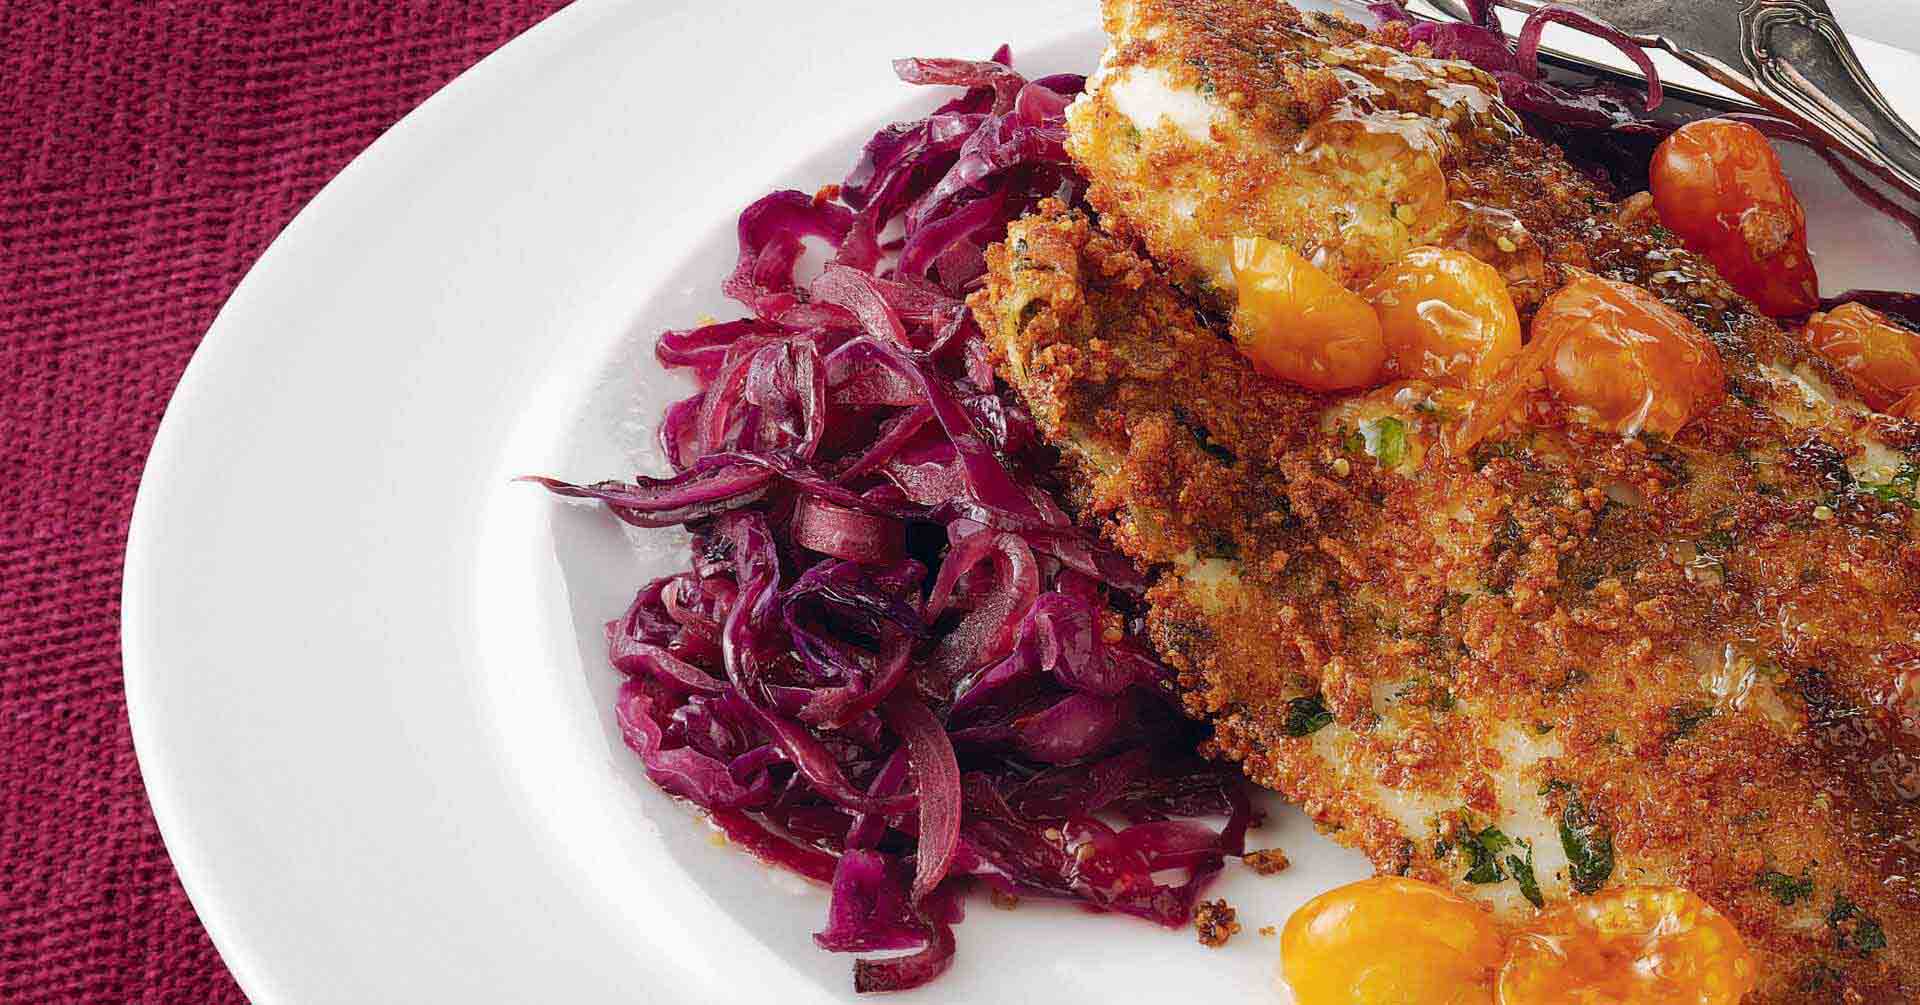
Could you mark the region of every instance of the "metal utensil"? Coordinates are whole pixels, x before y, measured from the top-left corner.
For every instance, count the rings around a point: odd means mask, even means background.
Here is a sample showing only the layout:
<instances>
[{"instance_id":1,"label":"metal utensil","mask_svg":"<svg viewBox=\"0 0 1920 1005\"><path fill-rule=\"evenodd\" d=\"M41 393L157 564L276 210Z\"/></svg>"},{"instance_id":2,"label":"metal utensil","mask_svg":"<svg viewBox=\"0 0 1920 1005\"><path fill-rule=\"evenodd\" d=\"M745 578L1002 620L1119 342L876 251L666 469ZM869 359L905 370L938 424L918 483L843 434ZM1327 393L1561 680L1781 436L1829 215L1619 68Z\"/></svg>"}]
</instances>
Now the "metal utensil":
<instances>
[{"instance_id":1,"label":"metal utensil","mask_svg":"<svg viewBox=\"0 0 1920 1005\"><path fill-rule=\"evenodd\" d=\"M1866 72L1824 0L1554 0L1603 19L1648 49L1661 49L1756 104L1793 120L1920 196L1920 134L1896 113ZM1493 0L1498 6L1527 13L1548 5L1540 0ZM1554 55L1593 67L1592 62L1558 52Z\"/></svg>"}]
</instances>

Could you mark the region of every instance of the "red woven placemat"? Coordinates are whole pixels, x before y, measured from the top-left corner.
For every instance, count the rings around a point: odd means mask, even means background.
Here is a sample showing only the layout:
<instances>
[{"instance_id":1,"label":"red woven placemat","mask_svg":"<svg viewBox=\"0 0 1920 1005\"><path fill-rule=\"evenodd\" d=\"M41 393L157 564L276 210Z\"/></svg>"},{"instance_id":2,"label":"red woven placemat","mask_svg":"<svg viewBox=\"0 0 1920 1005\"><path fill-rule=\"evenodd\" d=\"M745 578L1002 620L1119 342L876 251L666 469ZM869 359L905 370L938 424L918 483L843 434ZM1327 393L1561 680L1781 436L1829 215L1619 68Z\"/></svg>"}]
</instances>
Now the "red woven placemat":
<instances>
[{"instance_id":1,"label":"red woven placemat","mask_svg":"<svg viewBox=\"0 0 1920 1005\"><path fill-rule=\"evenodd\" d=\"M9 6L0 54L0 1003L234 1002L243 1000L187 903L157 834L130 743L118 654L120 572L128 517L146 453L165 404L193 348L233 286L287 220L331 177L390 124L462 70L562 4L549 0L306 0L300 4L65 0Z\"/></svg>"}]
</instances>

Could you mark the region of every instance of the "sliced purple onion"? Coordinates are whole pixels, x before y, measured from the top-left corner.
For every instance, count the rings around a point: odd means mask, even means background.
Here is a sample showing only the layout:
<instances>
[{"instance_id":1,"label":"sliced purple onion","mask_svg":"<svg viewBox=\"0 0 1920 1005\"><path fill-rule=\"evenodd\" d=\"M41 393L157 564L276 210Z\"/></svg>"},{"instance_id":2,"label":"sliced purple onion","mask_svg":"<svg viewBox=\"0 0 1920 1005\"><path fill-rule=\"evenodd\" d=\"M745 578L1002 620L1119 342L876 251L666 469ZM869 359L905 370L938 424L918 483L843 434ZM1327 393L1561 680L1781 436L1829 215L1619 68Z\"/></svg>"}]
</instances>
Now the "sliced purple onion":
<instances>
[{"instance_id":1,"label":"sliced purple onion","mask_svg":"<svg viewBox=\"0 0 1920 1005\"><path fill-rule=\"evenodd\" d=\"M869 849L851 849L841 854L833 875L826 928L813 936L820 948L833 952L862 952L919 948L928 942L926 928L913 911L897 862L889 856Z\"/></svg>"},{"instance_id":2,"label":"sliced purple onion","mask_svg":"<svg viewBox=\"0 0 1920 1005\"><path fill-rule=\"evenodd\" d=\"M558 495L598 500L625 522L642 527L666 527L697 520L760 501L772 480L772 474L762 467L707 457L694 468L666 479L639 478L635 483L600 482L582 486L539 476L527 476L521 479L539 484Z\"/></svg>"},{"instance_id":3,"label":"sliced purple onion","mask_svg":"<svg viewBox=\"0 0 1920 1005\"><path fill-rule=\"evenodd\" d=\"M1548 5L1537 9L1529 14L1518 35L1515 56L1519 72L1531 79L1539 79L1538 51L1541 38L1547 25L1553 23L1563 24L1608 42L1635 63L1645 77L1646 95L1644 111L1651 112L1658 108L1664 99L1657 66L1644 48L1623 32L1601 19L1580 11L1557 5Z\"/></svg>"},{"instance_id":4,"label":"sliced purple onion","mask_svg":"<svg viewBox=\"0 0 1920 1005\"><path fill-rule=\"evenodd\" d=\"M885 722L905 743L918 797L919 824L915 874L911 891L913 902L921 902L948 874L957 848L962 812L960 774L954 749L940 720L913 696L898 691L881 706Z\"/></svg>"},{"instance_id":5,"label":"sliced purple onion","mask_svg":"<svg viewBox=\"0 0 1920 1005\"><path fill-rule=\"evenodd\" d=\"M1018 93L1026 84L1026 80L1002 62L943 58L905 58L894 60L893 69L898 78L908 83L923 85L942 85L991 88L995 95L994 114L1002 114L1011 109Z\"/></svg>"},{"instance_id":6,"label":"sliced purple onion","mask_svg":"<svg viewBox=\"0 0 1920 1005\"><path fill-rule=\"evenodd\" d=\"M904 526L898 520L840 506L815 497L805 497L796 504L791 531L794 541L802 547L834 557L862 563L875 564L896 560L901 556L904 545Z\"/></svg>"}]
</instances>

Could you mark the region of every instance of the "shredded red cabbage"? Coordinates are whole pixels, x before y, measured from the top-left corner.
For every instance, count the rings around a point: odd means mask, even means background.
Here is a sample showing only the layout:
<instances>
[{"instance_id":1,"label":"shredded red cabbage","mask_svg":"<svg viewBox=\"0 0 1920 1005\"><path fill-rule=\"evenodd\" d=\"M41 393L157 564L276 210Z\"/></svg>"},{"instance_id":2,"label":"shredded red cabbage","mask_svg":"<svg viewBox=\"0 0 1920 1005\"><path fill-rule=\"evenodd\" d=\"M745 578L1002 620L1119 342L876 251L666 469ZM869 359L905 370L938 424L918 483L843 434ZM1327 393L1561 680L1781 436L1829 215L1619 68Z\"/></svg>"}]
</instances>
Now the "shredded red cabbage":
<instances>
[{"instance_id":1,"label":"shredded red cabbage","mask_svg":"<svg viewBox=\"0 0 1920 1005\"><path fill-rule=\"evenodd\" d=\"M746 208L738 222L738 262L721 286L749 315L660 336L657 358L692 375L700 390L665 410L658 435L673 475L584 485L532 478L557 494L600 501L619 519L641 527L684 526L694 535L688 570L647 584L607 631L610 664L626 677L614 709L621 733L657 786L704 809L730 839L764 860L832 886L827 922L814 940L830 952L917 951L856 964L855 989L880 992L924 985L950 966L963 889L982 881L1008 894L1057 898L1178 927L1227 857L1240 854L1254 813L1237 773L1193 754L1202 735L1180 713L1169 673L1139 637L1140 577L1128 561L1074 525L1054 500L1054 461L1020 404L997 395L983 339L962 300L985 273L983 249L1044 197L1078 202L1086 184L1066 159L1064 111L1085 80L1072 74L1025 80L1003 47L992 60L912 59L894 64L902 80L967 88L929 115L875 133L843 184L815 196L777 191ZM832 262L808 282L795 272L807 241L830 247Z\"/></svg>"}]
</instances>

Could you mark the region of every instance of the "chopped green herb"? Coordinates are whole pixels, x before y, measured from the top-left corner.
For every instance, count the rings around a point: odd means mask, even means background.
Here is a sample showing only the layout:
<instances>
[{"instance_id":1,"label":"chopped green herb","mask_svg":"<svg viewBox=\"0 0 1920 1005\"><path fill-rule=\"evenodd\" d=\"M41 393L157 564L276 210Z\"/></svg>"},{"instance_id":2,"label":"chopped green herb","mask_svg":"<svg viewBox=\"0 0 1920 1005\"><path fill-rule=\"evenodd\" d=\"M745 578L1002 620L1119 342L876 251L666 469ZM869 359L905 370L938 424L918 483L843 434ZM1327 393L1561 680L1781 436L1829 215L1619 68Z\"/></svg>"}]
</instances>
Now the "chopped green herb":
<instances>
[{"instance_id":1,"label":"chopped green herb","mask_svg":"<svg viewBox=\"0 0 1920 1005\"><path fill-rule=\"evenodd\" d=\"M1735 535L1731 529L1715 529L1702 536L1700 540L1700 544L1716 551L1726 551L1731 549L1737 541Z\"/></svg>"},{"instance_id":2,"label":"chopped green herb","mask_svg":"<svg viewBox=\"0 0 1920 1005\"><path fill-rule=\"evenodd\" d=\"M1333 718L1320 696L1312 695L1293 699L1289 702L1287 715L1283 727L1285 734L1291 737L1303 737L1315 733L1332 722Z\"/></svg>"},{"instance_id":3,"label":"chopped green herb","mask_svg":"<svg viewBox=\"0 0 1920 1005\"><path fill-rule=\"evenodd\" d=\"M1203 558L1236 561L1240 558L1240 548L1237 540L1223 533L1211 535L1204 544L1197 546L1196 553Z\"/></svg>"},{"instance_id":4,"label":"chopped green herb","mask_svg":"<svg viewBox=\"0 0 1920 1005\"><path fill-rule=\"evenodd\" d=\"M1888 481L1877 483L1862 482L1856 483L1856 490L1890 503L1899 504L1915 509L1920 509L1920 463L1909 462L1903 465Z\"/></svg>"},{"instance_id":5,"label":"chopped green herb","mask_svg":"<svg viewBox=\"0 0 1920 1005\"><path fill-rule=\"evenodd\" d=\"M1844 893L1836 893L1833 905L1825 919L1829 927L1838 927L1840 923L1852 917L1859 912L1857 906Z\"/></svg>"},{"instance_id":6,"label":"chopped green herb","mask_svg":"<svg viewBox=\"0 0 1920 1005\"><path fill-rule=\"evenodd\" d=\"M1544 908L1544 899L1538 883L1533 864L1533 850L1530 842L1520 842L1528 849L1524 861L1517 855L1509 854L1506 858L1506 866L1518 885L1523 896L1536 908Z\"/></svg>"},{"instance_id":7,"label":"chopped green herb","mask_svg":"<svg viewBox=\"0 0 1920 1005\"><path fill-rule=\"evenodd\" d=\"M1883 927L1877 920L1864 914L1857 905L1843 894L1836 894L1833 906L1827 914L1826 925L1834 932L1838 949L1854 948L1864 957L1875 951L1885 948L1887 944ZM1857 918L1850 932L1844 923Z\"/></svg>"},{"instance_id":8,"label":"chopped green herb","mask_svg":"<svg viewBox=\"0 0 1920 1005\"><path fill-rule=\"evenodd\" d=\"M1685 457L1658 447L1667 442L1666 438L1656 434L1642 433L1642 439L1650 441L1656 447L1648 450L1647 457L1673 480L1674 485L1683 485L1690 481L1691 477L1690 465Z\"/></svg>"},{"instance_id":9,"label":"chopped green herb","mask_svg":"<svg viewBox=\"0 0 1920 1005\"><path fill-rule=\"evenodd\" d=\"M1771 894L1777 902L1783 906L1791 906L1799 901L1811 899L1814 891L1814 884L1810 874L1804 873L1798 877L1788 875L1771 869L1762 871L1757 877L1755 885Z\"/></svg>"},{"instance_id":10,"label":"chopped green herb","mask_svg":"<svg viewBox=\"0 0 1920 1005\"><path fill-rule=\"evenodd\" d=\"M1475 469L1484 468L1493 458L1514 459L1521 457L1524 448L1518 443L1503 440L1495 442L1483 443L1475 448L1468 459Z\"/></svg>"},{"instance_id":11,"label":"chopped green herb","mask_svg":"<svg viewBox=\"0 0 1920 1005\"><path fill-rule=\"evenodd\" d=\"M1853 937L1853 944L1864 956L1877 950L1886 948L1887 944L1883 928L1880 923L1870 917L1861 921L1856 928Z\"/></svg>"},{"instance_id":12,"label":"chopped green herb","mask_svg":"<svg viewBox=\"0 0 1920 1005\"><path fill-rule=\"evenodd\" d=\"M1364 437L1356 430L1342 429L1342 446L1345 452L1353 454L1362 454L1366 452L1366 442Z\"/></svg>"},{"instance_id":13,"label":"chopped green herb","mask_svg":"<svg viewBox=\"0 0 1920 1005\"><path fill-rule=\"evenodd\" d=\"M1825 961L1812 963L1803 971L1800 981L1800 989L1806 991L1818 991L1837 986L1844 976Z\"/></svg>"},{"instance_id":14,"label":"chopped green herb","mask_svg":"<svg viewBox=\"0 0 1920 1005\"><path fill-rule=\"evenodd\" d=\"M1215 96L1216 88L1212 81L1208 79L1209 65L1205 59L1193 55L1185 60L1188 64L1194 67L1202 80L1197 89L1204 95L1210 97Z\"/></svg>"},{"instance_id":15,"label":"chopped green herb","mask_svg":"<svg viewBox=\"0 0 1920 1005\"><path fill-rule=\"evenodd\" d=\"M1511 513L1508 513L1497 530L1493 542L1493 550L1498 553L1521 550L1523 542L1523 530Z\"/></svg>"},{"instance_id":16,"label":"chopped green herb","mask_svg":"<svg viewBox=\"0 0 1920 1005\"><path fill-rule=\"evenodd\" d=\"M1174 419L1188 430L1201 450L1222 463L1231 466L1237 463L1237 457L1231 450L1215 441L1207 427L1196 420L1182 408L1176 406L1173 411Z\"/></svg>"},{"instance_id":17,"label":"chopped green herb","mask_svg":"<svg viewBox=\"0 0 1920 1005\"><path fill-rule=\"evenodd\" d=\"M1468 856L1468 870L1464 877L1468 882L1480 885L1496 883L1512 878L1528 901L1537 907L1544 906L1544 899L1539 887L1533 863L1533 850L1530 843L1514 840L1495 827L1489 826L1477 832L1470 832L1460 839L1458 848ZM1446 841L1436 842L1435 857L1446 856L1453 848ZM1524 848L1526 853L1524 859L1512 850Z\"/></svg>"},{"instance_id":18,"label":"chopped green herb","mask_svg":"<svg viewBox=\"0 0 1920 1005\"><path fill-rule=\"evenodd\" d=\"M1384 468L1397 468L1406 458L1408 450L1405 424L1395 417L1381 417L1364 421L1360 425L1360 433L1364 442L1364 452L1376 458Z\"/></svg>"},{"instance_id":19,"label":"chopped green herb","mask_svg":"<svg viewBox=\"0 0 1920 1005\"><path fill-rule=\"evenodd\" d=\"M1491 826L1465 837L1460 846L1470 857L1470 867L1465 877L1468 882L1479 884L1488 884L1502 881L1508 878L1499 861L1498 854L1512 845L1511 839L1498 829Z\"/></svg>"},{"instance_id":20,"label":"chopped green herb","mask_svg":"<svg viewBox=\"0 0 1920 1005\"><path fill-rule=\"evenodd\" d=\"M1571 886L1581 893L1592 894L1602 887L1614 869L1614 855L1611 831L1591 816L1576 792L1568 797L1559 822L1559 833L1562 845L1568 857Z\"/></svg>"},{"instance_id":21,"label":"chopped green herb","mask_svg":"<svg viewBox=\"0 0 1920 1005\"><path fill-rule=\"evenodd\" d=\"M1669 742L1683 738L1696 731L1700 725L1715 714L1715 710L1711 707L1695 705L1672 706L1668 711L1670 730L1668 737Z\"/></svg>"}]
</instances>

